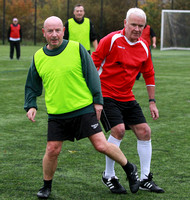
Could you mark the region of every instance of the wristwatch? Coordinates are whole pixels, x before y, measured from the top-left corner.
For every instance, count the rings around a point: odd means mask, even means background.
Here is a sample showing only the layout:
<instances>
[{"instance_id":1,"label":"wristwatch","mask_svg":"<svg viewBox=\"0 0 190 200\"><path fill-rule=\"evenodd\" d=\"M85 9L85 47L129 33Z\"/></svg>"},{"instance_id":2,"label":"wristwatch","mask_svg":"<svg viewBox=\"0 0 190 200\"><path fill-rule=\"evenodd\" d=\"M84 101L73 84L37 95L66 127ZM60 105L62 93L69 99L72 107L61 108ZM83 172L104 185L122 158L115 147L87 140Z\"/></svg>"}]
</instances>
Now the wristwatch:
<instances>
[{"instance_id":1,"label":"wristwatch","mask_svg":"<svg viewBox=\"0 0 190 200\"><path fill-rule=\"evenodd\" d=\"M149 99L149 102L152 102L156 103L156 100L154 99Z\"/></svg>"}]
</instances>

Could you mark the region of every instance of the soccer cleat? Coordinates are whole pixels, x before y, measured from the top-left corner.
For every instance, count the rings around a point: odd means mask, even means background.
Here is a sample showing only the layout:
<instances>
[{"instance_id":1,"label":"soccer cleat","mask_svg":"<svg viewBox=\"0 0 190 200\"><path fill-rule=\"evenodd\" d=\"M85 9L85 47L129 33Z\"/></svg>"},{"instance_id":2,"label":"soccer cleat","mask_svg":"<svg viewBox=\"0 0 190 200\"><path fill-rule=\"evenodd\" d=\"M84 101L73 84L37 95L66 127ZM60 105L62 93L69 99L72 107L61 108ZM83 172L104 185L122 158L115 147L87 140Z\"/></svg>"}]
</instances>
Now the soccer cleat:
<instances>
[{"instance_id":1,"label":"soccer cleat","mask_svg":"<svg viewBox=\"0 0 190 200\"><path fill-rule=\"evenodd\" d=\"M152 192L160 193L164 193L165 191L163 189L156 185L152 179L153 179L153 175L152 173L148 173L150 174L146 177L149 179L143 179L140 184L140 189L142 190L146 190Z\"/></svg>"},{"instance_id":2,"label":"soccer cleat","mask_svg":"<svg viewBox=\"0 0 190 200\"><path fill-rule=\"evenodd\" d=\"M107 186L110 190L112 193L122 194L126 194L127 192L125 188L119 183L119 179L115 176L108 179L104 177L104 173L103 172L102 180L103 184Z\"/></svg>"},{"instance_id":3,"label":"soccer cleat","mask_svg":"<svg viewBox=\"0 0 190 200\"><path fill-rule=\"evenodd\" d=\"M139 189L140 184L140 180L137 173L137 169L136 165L131 163L133 166L133 170L129 175L128 173L127 178L129 182L129 186L132 193L136 193Z\"/></svg>"},{"instance_id":4,"label":"soccer cleat","mask_svg":"<svg viewBox=\"0 0 190 200\"><path fill-rule=\"evenodd\" d=\"M38 191L37 196L39 198L47 199L49 196L51 192L51 189L46 187L47 188L43 187Z\"/></svg>"}]
</instances>

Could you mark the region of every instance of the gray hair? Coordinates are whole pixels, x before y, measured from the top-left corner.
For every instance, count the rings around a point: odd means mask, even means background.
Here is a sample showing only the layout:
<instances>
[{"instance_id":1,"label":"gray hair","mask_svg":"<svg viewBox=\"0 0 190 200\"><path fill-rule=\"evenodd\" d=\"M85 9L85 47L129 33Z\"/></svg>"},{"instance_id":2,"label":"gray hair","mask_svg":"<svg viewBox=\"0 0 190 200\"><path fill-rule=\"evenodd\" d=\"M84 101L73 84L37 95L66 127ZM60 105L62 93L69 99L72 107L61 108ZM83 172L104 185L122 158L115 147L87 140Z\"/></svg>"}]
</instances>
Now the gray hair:
<instances>
[{"instance_id":1,"label":"gray hair","mask_svg":"<svg viewBox=\"0 0 190 200\"><path fill-rule=\"evenodd\" d=\"M83 11L84 10L84 6L80 4L77 4L75 5L73 10L75 11L75 9L79 7L83 7Z\"/></svg>"},{"instance_id":2,"label":"gray hair","mask_svg":"<svg viewBox=\"0 0 190 200\"><path fill-rule=\"evenodd\" d=\"M128 10L126 16L126 20L128 21L129 16L132 14L134 14L145 19L146 22L146 15L144 11L142 9L138 8L132 8Z\"/></svg>"}]
</instances>

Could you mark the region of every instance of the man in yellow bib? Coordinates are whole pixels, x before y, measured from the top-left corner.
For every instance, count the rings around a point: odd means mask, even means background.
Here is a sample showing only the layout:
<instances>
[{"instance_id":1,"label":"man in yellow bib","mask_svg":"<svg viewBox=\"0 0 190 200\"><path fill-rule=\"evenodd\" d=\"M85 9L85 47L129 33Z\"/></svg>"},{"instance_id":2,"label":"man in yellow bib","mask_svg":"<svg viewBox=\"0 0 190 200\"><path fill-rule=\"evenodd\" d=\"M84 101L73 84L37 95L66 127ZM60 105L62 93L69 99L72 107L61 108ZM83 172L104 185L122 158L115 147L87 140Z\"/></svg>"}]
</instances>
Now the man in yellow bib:
<instances>
[{"instance_id":1,"label":"man in yellow bib","mask_svg":"<svg viewBox=\"0 0 190 200\"><path fill-rule=\"evenodd\" d=\"M65 24L65 28L64 39L76 41L82 44L90 54L90 49L91 41L95 50L96 50L98 45L97 36L93 25L89 18L84 17L85 13L84 8L82 5L78 4L74 7L73 15L74 13L74 18L69 19Z\"/></svg>"},{"instance_id":2,"label":"man in yellow bib","mask_svg":"<svg viewBox=\"0 0 190 200\"><path fill-rule=\"evenodd\" d=\"M90 141L96 150L108 156L121 165L127 176L129 182L130 190L134 193L138 191L140 182L137 173L137 167L128 161L125 156L117 146L107 141L103 133L99 122L102 109L103 109L103 100L99 76L90 55L80 43L63 39L64 33L64 28L61 19L55 16L51 16L45 20L44 25L42 30L48 44L37 51L34 55L28 74L25 87L25 100L24 109L26 110L28 119L34 122L37 111L37 107L36 98L42 94L42 84L45 90L45 100L48 116L48 130L46 151L43 160L43 174L44 184L37 194L38 198L48 198L51 192L53 177L57 167L58 157L62 148L63 142L67 140L71 141L78 140L88 137Z\"/></svg>"}]
</instances>

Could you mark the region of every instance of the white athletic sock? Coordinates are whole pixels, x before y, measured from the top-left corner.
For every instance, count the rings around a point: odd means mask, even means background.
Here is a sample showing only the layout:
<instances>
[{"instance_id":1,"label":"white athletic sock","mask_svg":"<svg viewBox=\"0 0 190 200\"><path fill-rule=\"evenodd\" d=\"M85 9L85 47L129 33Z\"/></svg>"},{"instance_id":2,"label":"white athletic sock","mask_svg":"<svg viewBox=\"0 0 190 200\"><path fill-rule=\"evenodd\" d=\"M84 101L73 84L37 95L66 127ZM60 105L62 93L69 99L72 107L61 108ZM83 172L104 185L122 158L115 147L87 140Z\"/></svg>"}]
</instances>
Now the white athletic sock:
<instances>
[{"instance_id":1,"label":"white athletic sock","mask_svg":"<svg viewBox=\"0 0 190 200\"><path fill-rule=\"evenodd\" d=\"M107 156L106 157L106 161L105 176L106 178L110 178L114 176L115 176L115 171L114 169L115 161L110 158ZM119 140L114 137L111 135L110 135L108 139L108 142L112 143L119 147L122 140Z\"/></svg>"},{"instance_id":2,"label":"white athletic sock","mask_svg":"<svg viewBox=\"0 0 190 200\"><path fill-rule=\"evenodd\" d=\"M139 155L140 161L141 171L141 175L140 179L143 180L143 179L147 179L147 177L150 172L150 168L152 152L152 147L151 140L147 141L137 140L137 150Z\"/></svg>"}]
</instances>

